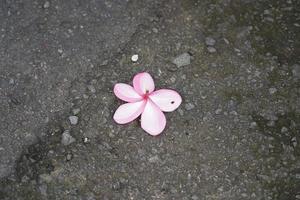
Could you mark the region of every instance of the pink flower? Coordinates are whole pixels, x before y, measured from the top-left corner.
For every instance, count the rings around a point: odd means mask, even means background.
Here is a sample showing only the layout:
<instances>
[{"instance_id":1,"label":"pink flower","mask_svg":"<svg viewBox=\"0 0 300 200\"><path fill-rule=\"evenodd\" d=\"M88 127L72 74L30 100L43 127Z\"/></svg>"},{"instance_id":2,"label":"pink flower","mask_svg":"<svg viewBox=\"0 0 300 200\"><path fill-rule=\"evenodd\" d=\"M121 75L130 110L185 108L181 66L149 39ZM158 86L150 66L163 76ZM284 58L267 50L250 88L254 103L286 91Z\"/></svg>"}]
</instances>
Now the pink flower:
<instances>
[{"instance_id":1,"label":"pink flower","mask_svg":"<svg viewBox=\"0 0 300 200\"><path fill-rule=\"evenodd\" d=\"M168 89L162 89L154 91L155 87L153 79L149 73L144 72L138 74L134 76L133 81L133 87L127 84L121 83L117 83L114 87L114 92L117 97L122 100L128 102L120 106L116 111L113 118L117 123L121 124L125 124L130 122L134 120L141 115L141 126L145 131L154 136L160 134L164 129L166 125L166 120L165 116L163 112L169 112L173 111L178 108L182 101L181 97L176 91Z\"/></svg>"}]
</instances>

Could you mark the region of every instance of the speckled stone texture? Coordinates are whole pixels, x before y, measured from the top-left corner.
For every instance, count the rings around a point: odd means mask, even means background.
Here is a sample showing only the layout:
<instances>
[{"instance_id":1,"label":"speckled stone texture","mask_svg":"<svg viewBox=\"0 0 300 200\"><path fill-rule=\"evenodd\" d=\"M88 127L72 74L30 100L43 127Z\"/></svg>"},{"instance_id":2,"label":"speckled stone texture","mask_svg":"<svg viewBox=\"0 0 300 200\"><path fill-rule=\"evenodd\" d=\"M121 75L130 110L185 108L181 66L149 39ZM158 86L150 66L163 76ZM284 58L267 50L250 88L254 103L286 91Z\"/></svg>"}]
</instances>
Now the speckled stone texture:
<instances>
[{"instance_id":1,"label":"speckled stone texture","mask_svg":"<svg viewBox=\"0 0 300 200\"><path fill-rule=\"evenodd\" d=\"M111 1L57 0L46 1L26 0L1 0L0 5L0 199L37 200L43 199L90 200L147 199L214 200L285 200L300 199L300 68L299 19L300 3L296 0L257 0L215 0L115 0ZM134 74L145 70L154 77L157 88L173 88L183 96L183 103L176 111L167 114L167 127L159 137L151 137L141 129L138 120L127 125L117 125L112 118L114 112L121 103L112 93L113 85L118 82L130 83ZM178 67L173 61L181 55L189 55L182 66ZM73 141L65 146L62 133L67 133ZM131 57L137 53L139 60L132 62ZM70 117L78 120L71 124Z\"/></svg>"}]
</instances>

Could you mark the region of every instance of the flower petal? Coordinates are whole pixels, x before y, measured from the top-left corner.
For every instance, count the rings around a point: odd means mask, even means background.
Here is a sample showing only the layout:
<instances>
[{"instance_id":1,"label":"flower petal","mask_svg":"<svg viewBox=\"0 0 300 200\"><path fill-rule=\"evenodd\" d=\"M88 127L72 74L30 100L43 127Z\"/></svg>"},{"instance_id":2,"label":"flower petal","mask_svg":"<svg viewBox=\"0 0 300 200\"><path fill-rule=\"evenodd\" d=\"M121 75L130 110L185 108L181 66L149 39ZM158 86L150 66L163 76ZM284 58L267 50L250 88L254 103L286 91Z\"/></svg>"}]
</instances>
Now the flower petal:
<instances>
[{"instance_id":1,"label":"flower petal","mask_svg":"<svg viewBox=\"0 0 300 200\"><path fill-rule=\"evenodd\" d=\"M138 101L140 102L128 103L124 104L119 107L115 112L113 118L117 123L121 124L125 124L132 121L138 117L143 111L145 107L146 101Z\"/></svg>"},{"instance_id":2,"label":"flower petal","mask_svg":"<svg viewBox=\"0 0 300 200\"><path fill-rule=\"evenodd\" d=\"M164 129L166 125L166 120L165 116L161 110L150 100L148 100L144 110L141 116L141 127L147 132L151 135L155 136L161 133Z\"/></svg>"},{"instance_id":3,"label":"flower petal","mask_svg":"<svg viewBox=\"0 0 300 200\"><path fill-rule=\"evenodd\" d=\"M133 86L136 92L140 94L140 95L144 95L144 94L153 92L155 88L154 82L150 74L146 72L141 72L143 73L139 73L136 75L135 76L133 80Z\"/></svg>"},{"instance_id":4,"label":"flower petal","mask_svg":"<svg viewBox=\"0 0 300 200\"><path fill-rule=\"evenodd\" d=\"M121 83L116 83L114 87L114 94L120 99L127 102L136 102L142 100L142 98L133 88L133 87L127 84Z\"/></svg>"},{"instance_id":5,"label":"flower petal","mask_svg":"<svg viewBox=\"0 0 300 200\"><path fill-rule=\"evenodd\" d=\"M158 90L149 95L150 99L163 111L165 112L169 112L173 111L177 108L178 108L182 101L182 99L181 97L176 91L168 89L161 89L159 90Z\"/></svg>"}]
</instances>

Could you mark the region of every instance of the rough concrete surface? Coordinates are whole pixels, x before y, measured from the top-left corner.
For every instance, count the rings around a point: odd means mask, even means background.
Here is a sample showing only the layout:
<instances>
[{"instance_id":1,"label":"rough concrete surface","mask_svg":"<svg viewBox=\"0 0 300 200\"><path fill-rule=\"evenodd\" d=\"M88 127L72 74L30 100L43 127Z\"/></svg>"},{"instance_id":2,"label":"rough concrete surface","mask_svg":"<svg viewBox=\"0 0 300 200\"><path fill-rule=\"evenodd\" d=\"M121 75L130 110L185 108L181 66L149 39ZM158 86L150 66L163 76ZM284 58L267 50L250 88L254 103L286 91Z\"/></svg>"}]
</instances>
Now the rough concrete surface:
<instances>
[{"instance_id":1,"label":"rough concrete surface","mask_svg":"<svg viewBox=\"0 0 300 200\"><path fill-rule=\"evenodd\" d=\"M101 199L168 199L197 200L236 199L287 200L300 199L300 12L300 3L296 0L117 0L110 1L100 0L45 0L0 0L0 199L81 199L86 200ZM151 137L141 129L138 120L126 125L117 125L112 119L113 113L121 103L112 93L113 85L118 82L130 83L134 74L145 70L154 77L157 88L174 88L183 96L183 104L174 112L167 114L167 127L159 137ZM131 57L138 54L138 61L133 63Z\"/></svg>"}]
</instances>

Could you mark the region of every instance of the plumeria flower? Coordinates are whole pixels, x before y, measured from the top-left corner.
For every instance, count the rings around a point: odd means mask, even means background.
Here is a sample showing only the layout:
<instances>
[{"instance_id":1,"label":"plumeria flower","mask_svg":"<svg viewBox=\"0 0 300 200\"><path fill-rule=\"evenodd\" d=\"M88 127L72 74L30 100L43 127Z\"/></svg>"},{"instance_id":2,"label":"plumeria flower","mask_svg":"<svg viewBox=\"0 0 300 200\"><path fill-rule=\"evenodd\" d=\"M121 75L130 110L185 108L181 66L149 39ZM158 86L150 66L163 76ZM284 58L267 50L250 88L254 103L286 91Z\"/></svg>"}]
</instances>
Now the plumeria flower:
<instances>
[{"instance_id":1,"label":"plumeria flower","mask_svg":"<svg viewBox=\"0 0 300 200\"><path fill-rule=\"evenodd\" d=\"M141 127L147 132L151 135L155 136L160 134L164 129L166 125L166 118L163 112L169 112L173 111L178 108L182 101L181 97L176 91L168 89L161 89L154 91L155 87L153 79L149 73L144 72L138 74L134 76L133 81L133 87L127 84L121 83L117 83L114 87L114 94L120 99L124 101L129 102L120 106L116 111L113 118L118 124L125 124L130 122L134 120L141 115Z\"/></svg>"}]
</instances>

